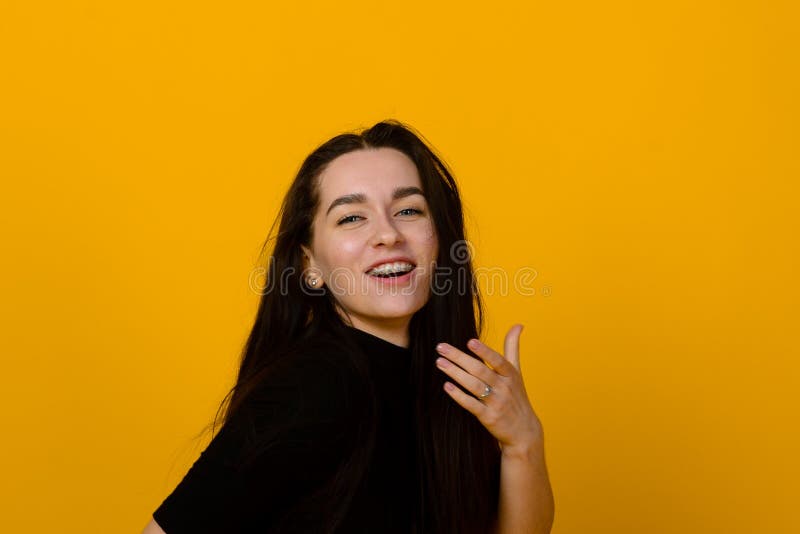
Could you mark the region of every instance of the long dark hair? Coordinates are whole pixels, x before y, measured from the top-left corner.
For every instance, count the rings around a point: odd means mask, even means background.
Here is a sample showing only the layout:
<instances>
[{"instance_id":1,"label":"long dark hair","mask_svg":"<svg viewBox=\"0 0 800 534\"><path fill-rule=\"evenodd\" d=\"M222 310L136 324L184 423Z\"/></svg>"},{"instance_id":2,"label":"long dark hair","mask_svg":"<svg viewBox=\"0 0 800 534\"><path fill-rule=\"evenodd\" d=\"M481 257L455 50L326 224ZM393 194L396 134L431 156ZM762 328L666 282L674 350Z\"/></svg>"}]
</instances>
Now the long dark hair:
<instances>
[{"instance_id":1,"label":"long dark hair","mask_svg":"<svg viewBox=\"0 0 800 534\"><path fill-rule=\"evenodd\" d=\"M497 519L500 454L498 443L473 415L460 406L443 391L445 376L435 366L435 344L443 340L463 350L469 338L479 337L484 322L481 299L473 271L471 253L465 238L463 211L457 185L447 165L414 129L396 120L386 120L357 133L340 134L319 146L304 160L283 201L278 217L280 221L267 271L267 286L281 278L281 291L263 291L255 321L243 350L237 382L223 402L225 423L235 416L248 394L254 390L273 364L290 356L299 341L327 334L345 340L349 337L333 296L324 288L316 290L304 284L301 244L308 247L312 239L312 222L319 204L318 177L332 160L351 151L387 147L401 151L415 163L430 208L439 245L435 281L428 302L411 318L409 331L417 429L416 451L419 488L413 522L418 534L443 533L486 534ZM325 513L327 532L334 532L342 521L371 460L375 439L375 392L368 386L363 392L369 399L356 404L366 407L356 448L333 478L327 490L338 498L325 501L316 495L314 509L303 513ZM353 368L366 378L365 355L351 343ZM274 222L263 251L274 234Z\"/></svg>"}]
</instances>

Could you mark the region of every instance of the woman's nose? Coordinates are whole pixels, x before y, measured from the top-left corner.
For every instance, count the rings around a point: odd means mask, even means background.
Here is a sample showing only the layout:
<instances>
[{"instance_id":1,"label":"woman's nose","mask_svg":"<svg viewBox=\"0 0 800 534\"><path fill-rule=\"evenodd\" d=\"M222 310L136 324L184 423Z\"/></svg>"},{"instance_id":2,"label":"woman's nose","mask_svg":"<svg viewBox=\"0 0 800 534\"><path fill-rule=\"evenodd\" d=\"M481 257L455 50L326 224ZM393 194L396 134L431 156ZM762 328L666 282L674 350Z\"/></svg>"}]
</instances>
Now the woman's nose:
<instances>
[{"instance_id":1,"label":"woman's nose","mask_svg":"<svg viewBox=\"0 0 800 534\"><path fill-rule=\"evenodd\" d=\"M389 246L393 245L399 241L402 241L402 235L395 223L390 217L383 216L375 218L377 225L373 240L373 245L377 245L381 244Z\"/></svg>"}]
</instances>

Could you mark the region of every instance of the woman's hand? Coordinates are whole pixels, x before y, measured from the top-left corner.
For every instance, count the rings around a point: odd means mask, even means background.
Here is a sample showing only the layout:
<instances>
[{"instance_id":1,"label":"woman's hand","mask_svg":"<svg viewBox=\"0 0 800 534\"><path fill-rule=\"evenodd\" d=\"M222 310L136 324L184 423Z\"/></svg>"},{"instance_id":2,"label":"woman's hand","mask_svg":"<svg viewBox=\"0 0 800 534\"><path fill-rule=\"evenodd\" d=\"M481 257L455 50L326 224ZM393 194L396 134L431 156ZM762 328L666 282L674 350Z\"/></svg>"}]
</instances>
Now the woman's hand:
<instances>
[{"instance_id":1,"label":"woman's hand","mask_svg":"<svg viewBox=\"0 0 800 534\"><path fill-rule=\"evenodd\" d=\"M505 335L504 349L505 357L478 340L472 338L467 345L480 359L465 353L446 343L437 344L437 350L442 357L437 359L437 366L464 389L466 393L448 381L443 388L457 403L474 415L498 441L504 456L519 454L523 456L529 454L531 448L541 444L543 440L542 426L530 403L522 378L519 354L519 337L524 325L516 324ZM487 384L491 389L487 396L481 397L487 393Z\"/></svg>"}]
</instances>

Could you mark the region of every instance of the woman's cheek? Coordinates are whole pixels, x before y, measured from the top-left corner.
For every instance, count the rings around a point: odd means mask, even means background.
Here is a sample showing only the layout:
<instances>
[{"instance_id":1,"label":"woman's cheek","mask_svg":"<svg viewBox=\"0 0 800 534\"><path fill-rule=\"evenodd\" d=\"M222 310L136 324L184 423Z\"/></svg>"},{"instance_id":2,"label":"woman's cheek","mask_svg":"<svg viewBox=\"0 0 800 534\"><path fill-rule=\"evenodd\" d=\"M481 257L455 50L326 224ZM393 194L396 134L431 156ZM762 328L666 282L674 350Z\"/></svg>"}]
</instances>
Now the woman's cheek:
<instances>
[{"instance_id":1,"label":"woman's cheek","mask_svg":"<svg viewBox=\"0 0 800 534\"><path fill-rule=\"evenodd\" d=\"M430 252L430 255L432 259L436 258L438 254L438 240L435 232L432 228L425 236L425 240L426 246Z\"/></svg>"}]
</instances>

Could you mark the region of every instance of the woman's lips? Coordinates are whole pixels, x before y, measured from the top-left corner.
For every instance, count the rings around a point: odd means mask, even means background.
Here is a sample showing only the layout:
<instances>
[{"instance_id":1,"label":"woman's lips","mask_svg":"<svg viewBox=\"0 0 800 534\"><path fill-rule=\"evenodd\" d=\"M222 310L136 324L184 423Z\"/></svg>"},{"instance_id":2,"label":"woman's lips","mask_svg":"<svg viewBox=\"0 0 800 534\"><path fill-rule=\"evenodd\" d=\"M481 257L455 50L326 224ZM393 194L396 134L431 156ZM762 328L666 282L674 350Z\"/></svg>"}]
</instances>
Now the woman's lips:
<instances>
[{"instance_id":1,"label":"woman's lips","mask_svg":"<svg viewBox=\"0 0 800 534\"><path fill-rule=\"evenodd\" d=\"M376 280L381 283L388 284L396 284L405 282L411 279L412 275L416 270L416 267L407 272L401 275L393 276L387 276L383 277L375 275L367 275L371 278Z\"/></svg>"}]
</instances>

